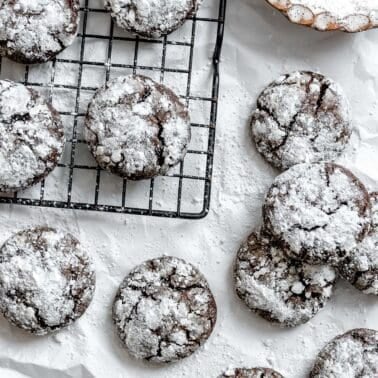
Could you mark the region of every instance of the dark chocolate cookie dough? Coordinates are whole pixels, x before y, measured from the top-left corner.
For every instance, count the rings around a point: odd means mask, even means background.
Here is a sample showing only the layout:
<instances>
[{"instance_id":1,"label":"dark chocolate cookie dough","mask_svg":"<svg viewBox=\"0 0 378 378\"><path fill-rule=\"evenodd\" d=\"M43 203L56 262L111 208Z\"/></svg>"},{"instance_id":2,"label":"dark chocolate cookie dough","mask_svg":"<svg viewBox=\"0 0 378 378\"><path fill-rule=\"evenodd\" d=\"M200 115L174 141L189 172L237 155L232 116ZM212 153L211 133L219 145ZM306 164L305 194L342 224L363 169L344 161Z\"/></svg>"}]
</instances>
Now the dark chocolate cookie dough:
<instances>
[{"instance_id":1,"label":"dark chocolate cookie dough","mask_svg":"<svg viewBox=\"0 0 378 378\"><path fill-rule=\"evenodd\" d=\"M192 265L180 259L173 257L164 257L147 261L135 268L124 280L120 286L113 305L113 319L122 342L130 354L137 359L142 359L156 363L167 363L177 361L190 355L194 352L208 339L215 325L217 311L215 301L204 276Z\"/></svg>"},{"instance_id":2,"label":"dark chocolate cookie dough","mask_svg":"<svg viewBox=\"0 0 378 378\"><path fill-rule=\"evenodd\" d=\"M79 241L70 234L47 227L40 227L19 232L6 241L0 250L0 310L6 318L14 325L24 330L37 335L43 335L60 330L72 323L84 313L92 299L95 287L95 274L91 261L85 252L81 249Z\"/></svg>"},{"instance_id":3,"label":"dark chocolate cookie dough","mask_svg":"<svg viewBox=\"0 0 378 378\"><path fill-rule=\"evenodd\" d=\"M63 152L64 142L64 129L58 113L35 91L20 84L9 81L0 81L0 166L0 192L15 192L37 183L47 176L57 165Z\"/></svg>"},{"instance_id":4,"label":"dark chocolate cookie dough","mask_svg":"<svg viewBox=\"0 0 378 378\"><path fill-rule=\"evenodd\" d=\"M27 64L38 63L42 63L50 60L65 48L73 43L77 32L79 21L79 0L34 0L30 1L14 0L2 0L0 8L0 55L7 57L18 62Z\"/></svg>"},{"instance_id":5,"label":"dark chocolate cookie dough","mask_svg":"<svg viewBox=\"0 0 378 378\"><path fill-rule=\"evenodd\" d=\"M282 76L266 88L260 95L257 101L257 108L252 117L252 134L258 150L266 160L279 169L284 170L296 164L324 161L335 161L344 150L351 136L351 120L349 110L349 104L341 88L333 81L318 73L300 71Z\"/></svg>"},{"instance_id":6,"label":"dark chocolate cookie dough","mask_svg":"<svg viewBox=\"0 0 378 378\"><path fill-rule=\"evenodd\" d=\"M194 14L203 0L146 0L142 1L138 0L105 0L105 7L109 10L116 21L118 26L132 33L148 38L157 38L170 33L178 28L185 22L186 18Z\"/></svg>"},{"instance_id":7,"label":"dark chocolate cookie dough","mask_svg":"<svg viewBox=\"0 0 378 378\"><path fill-rule=\"evenodd\" d=\"M155 82L147 77L137 75L133 76L119 77L108 82L105 86L98 90L89 106L85 124L85 137L93 155L101 167L124 178L135 180L144 179L166 174L170 168L174 166L184 159L191 136L189 115L187 108L169 88Z\"/></svg>"},{"instance_id":8,"label":"dark chocolate cookie dough","mask_svg":"<svg viewBox=\"0 0 378 378\"><path fill-rule=\"evenodd\" d=\"M310 374L310 378L373 378L378 377L378 332L370 329L355 329L337 337L327 344L317 357L315 364Z\"/></svg>"},{"instance_id":9,"label":"dark chocolate cookie dough","mask_svg":"<svg viewBox=\"0 0 378 378\"><path fill-rule=\"evenodd\" d=\"M370 228L371 218L371 207L369 195L363 184L346 168L330 163L316 163L314 164L301 164L294 166L276 178L266 196L263 211L265 227L282 245L289 257L313 264L322 264L329 263L337 265L344 258L360 243L367 234Z\"/></svg>"},{"instance_id":10,"label":"dark chocolate cookie dough","mask_svg":"<svg viewBox=\"0 0 378 378\"><path fill-rule=\"evenodd\" d=\"M341 276L347 280L359 290L366 294L378 295L378 193L373 193L370 195L372 206L372 217L373 219L370 231L363 241L358 244L356 248L352 250L349 256L340 263L339 269Z\"/></svg>"},{"instance_id":11,"label":"dark chocolate cookie dough","mask_svg":"<svg viewBox=\"0 0 378 378\"><path fill-rule=\"evenodd\" d=\"M276 242L264 232L259 233L253 232L242 246L238 252L234 267L234 279L236 291L238 295L250 309L269 321L284 327L293 327L307 322L317 314L331 296L336 278L336 272L332 267L311 265L296 261L287 258L279 243Z\"/></svg>"},{"instance_id":12,"label":"dark chocolate cookie dough","mask_svg":"<svg viewBox=\"0 0 378 378\"><path fill-rule=\"evenodd\" d=\"M219 377L217 378L283 378L283 376L279 373L269 368L250 368L252 369L244 368L237 368L226 372Z\"/></svg>"}]
</instances>

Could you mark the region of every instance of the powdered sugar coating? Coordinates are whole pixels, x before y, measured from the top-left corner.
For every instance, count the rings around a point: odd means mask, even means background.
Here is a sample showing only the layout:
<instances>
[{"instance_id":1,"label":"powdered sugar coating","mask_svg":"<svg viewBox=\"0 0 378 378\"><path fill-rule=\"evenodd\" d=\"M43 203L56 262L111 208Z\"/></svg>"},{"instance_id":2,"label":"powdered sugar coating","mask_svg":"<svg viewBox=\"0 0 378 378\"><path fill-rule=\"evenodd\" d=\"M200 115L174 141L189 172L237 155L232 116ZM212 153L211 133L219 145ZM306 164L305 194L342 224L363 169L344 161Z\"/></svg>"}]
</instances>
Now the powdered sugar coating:
<instances>
[{"instance_id":1,"label":"powdered sugar coating","mask_svg":"<svg viewBox=\"0 0 378 378\"><path fill-rule=\"evenodd\" d=\"M0 81L0 132L2 136L0 140L0 192L14 192L28 187L42 180L57 164L62 154L64 145L64 129L58 113L35 91L20 84L9 81Z\"/></svg>"},{"instance_id":2,"label":"powdered sugar coating","mask_svg":"<svg viewBox=\"0 0 378 378\"><path fill-rule=\"evenodd\" d=\"M220 376L219 378L274 378L283 378L283 376L277 372L271 369L267 368L253 368L249 369L245 368L237 368L235 369L231 369Z\"/></svg>"},{"instance_id":3,"label":"powdered sugar coating","mask_svg":"<svg viewBox=\"0 0 378 378\"><path fill-rule=\"evenodd\" d=\"M79 0L2 0L0 3L0 54L18 62L27 64L34 63L42 63L51 59L65 48L73 43L77 32L79 21Z\"/></svg>"},{"instance_id":4,"label":"powdered sugar coating","mask_svg":"<svg viewBox=\"0 0 378 378\"><path fill-rule=\"evenodd\" d=\"M91 302L95 287L95 273L91 262L87 254L81 249L79 241L70 234L47 227L40 227L21 231L6 241L0 251L0 310L12 324L36 335L44 335L58 330L69 325L83 314Z\"/></svg>"},{"instance_id":5,"label":"powdered sugar coating","mask_svg":"<svg viewBox=\"0 0 378 378\"><path fill-rule=\"evenodd\" d=\"M128 179L143 179L165 174L174 166L184 159L191 136L189 114L187 108L170 89L144 76L137 75L133 76L119 77L110 81L97 91L89 106L85 126L85 137L92 153L99 164L102 168Z\"/></svg>"},{"instance_id":6,"label":"powdered sugar coating","mask_svg":"<svg viewBox=\"0 0 378 378\"><path fill-rule=\"evenodd\" d=\"M284 170L296 164L324 161L335 161L344 150L351 136L351 121L348 102L341 88L332 80L317 73L302 71L298 71L283 76L268 86L260 95L257 101L257 108L252 117L252 134L258 150L265 158L269 162L278 168Z\"/></svg>"},{"instance_id":7,"label":"powdered sugar coating","mask_svg":"<svg viewBox=\"0 0 378 378\"><path fill-rule=\"evenodd\" d=\"M192 265L180 259L172 257L164 257L147 261L134 269L123 281L116 296L113 307L113 319L122 342L133 357L157 363L168 363L187 357L197 350L210 336L216 321L216 304L207 282L203 275Z\"/></svg>"},{"instance_id":8,"label":"powdered sugar coating","mask_svg":"<svg viewBox=\"0 0 378 378\"><path fill-rule=\"evenodd\" d=\"M370 232L357 246L346 259L341 262L339 269L341 275L358 289L367 294L378 295L378 193L372 193L370 196L372 204L373 220Z\"/></svg>"},{"instance_id":9,"label":"powdered sugar coating","mask_svg":"<svg viewBox=\"0 0 378 378\"><path fill-rule=\"evenodd\" d=\"M119 27L123 28L132 33L149 38L157 38L170 33L182 25L185 21L185 19L195 13L202 2L202 0L110 0L105 0L105 7L111 12Z\"/></svg>"},{"instance_id":10,"label":"powdered sugar coating","mask_svg":"<svg viewBox=\"0 0 378 378\"><path fill-rule=\"evenodd\" d=\"M273 235L285 245L286 252L290 257L313 264L319 264L326 263L337 264L350 253L365 236L369 230L371 221L371 207L369 195L364 186L350 171L343 167L330 163L317 163L315 164L301 164L294 166L276 178L266 196L263 209L265 226Z\"/></svg>"},{"instance_id":11,"label":"powdered sugar coating","mask_svg":"<svg viewBox=\"0 0 378 378\"><path fill-rule=\"evenodd\" d=\"M367 329L354 329L336 338L326 345L324 349L319 354L315 364L310 374L310 378L373 378L378 377L378 331Z\"/></svg>"},{"instance_id":12,"label":"powdered sugar coating","mask_svg":"<svg viewBox=\"0 0 378 378\"><path fill-rule=\"evenodd\" d=\"M242 246L238 252L234 268L234 278L236 291L238 295L250 309L269 321L287 327L293 327L307 322L316 315L319 310L323 308L325 304L331 296L336 278L336 273L334 269L328 266L321 266L311 265L288 259L279 244L263 233L258 234L254 232Z\"/></svg>"}]
</instances>

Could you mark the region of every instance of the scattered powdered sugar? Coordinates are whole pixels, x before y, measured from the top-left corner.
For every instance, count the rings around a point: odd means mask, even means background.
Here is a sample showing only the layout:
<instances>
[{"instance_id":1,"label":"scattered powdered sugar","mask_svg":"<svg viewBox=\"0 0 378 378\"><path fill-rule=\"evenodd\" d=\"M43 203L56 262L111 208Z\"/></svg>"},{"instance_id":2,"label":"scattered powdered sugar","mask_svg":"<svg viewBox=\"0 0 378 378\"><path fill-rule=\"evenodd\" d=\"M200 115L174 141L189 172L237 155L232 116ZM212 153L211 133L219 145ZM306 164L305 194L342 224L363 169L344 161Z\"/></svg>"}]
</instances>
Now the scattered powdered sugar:
<instances>
[{"instance_id":1,"label":"scattered powdered sugar","mask_svg":"<svg viewBox=\"0 0 378 378\"><path fill-rule=\"evenodd\" d=\"M230 369L224 373L220 376L217 378L283 378L283 376L279 373L271 369L267 368L253 368L249 369L245 368L237 368L235 369Z\"/></svg>"},{"instance_id":2,"label":"scattered powdered sugar","mask_svg":"<svg viewBox=\"0 0 378 378\"><path fill-rule=\"evenodd\" d=\"M206 341L212 332L216 319L216 306L213 296L203 275L192 265L180 259L172 257L165 257L157 259L150 260L138 266L125 278L120 287L113 306L113 318L121 340L131 355L138 359L142 359L158 363L172 362L181 359L190 355Z\"/></svg>"},{"instance_id":3,"label":"scattered powdered sugar","mask_svg":"<svg viewBox=\"0 0 378 378\"><path fill-rule=\"evenodd\" d=\"M87 255L80 247L79 242L71 235L48 227L24 230L18 233L6 241L0 251L0 310L11 323L29 332L39 335L43 335L60 329L70 324L82 315L92 300L95 286L95 275L92 264Z\"/></svg>"},{"instance_id":4,"label":"scattered powdered sugar","mask_svg":"<svg viewBox=\"0 0 378 378\"><path fill-rule=\"evenodd\" d=\"M57 164L63 151L64 143L64 129L58 113L37 93L21 84L8 81L0 81L0 132L2 136L0 142L0 191L7 192L18 191L36 183L45 177Z\"/></svg>"},{"instance_id":5,"label":"scattered powdered sugar","mask_svg":"<svg viewBox=\"0 0 378 378\"><path fill-rule=\"evenodd\" d=\"M8 57L22 63L40 63L49 60L73 42L76 36L79 20L79 0L14 0L2 0L0 10L0 54Z\"/></svg>"},{"instance_id":6,"label":"scattered powdered sugar","mask_svg":"<svg viewBox=\"0 0 378 378\"><path fill-rule=\"evenodd\" d=\"M169 169L183 160L190 140L190 122L187 108L170 89L153 81L146 77L138 75L134 76L119 77L110 81L102 88L98 90L89 106L86 122L85 137L90 147L92 153L101 167L121 176L131 179L139 179L148 178L167 173Z\"/></svg>"},{"instance_id":7,"label":"scattered powdered sugar","mask_svg":"<svg viewBox=\"0 0 378 378\"><path fill-rule=\"evenodd\" d=\"M293 327L308 322L325 304L331 296L334 284L336 280L336 274L333 268L326 266L309 265L287 259L280 245L266 235L262 234L252 233L239 250L234 268L234 275L236 291L238 295L246 304L249 308L269 321L288 327Z\"/></svg>"},{"instance_id":8,"label":"scattered powdered sugar","mask_svg":"<svg viewBox=\"0 0 378 378\"><path fill-rule=\"evenodd\" d=\"M111 12L119 27L123 28L133 33L150 38L158 38L173 31L183 24L186 18L196 12L202 0L105 0L105 7Z\"/></svg>"},{"instance_id":9,"label":"scattered powdered sugar","mask_svg":"<svg viewBox=\"0 0 378 378\"><path fill-rule=\"evenodd\" d=\"M325 0L266 0L272 5L286 14L291 21L293 22L312 26L320 30L332 30L339 29L350 32L355 32L365 30L369 28L378 26L378 5L376 0L337 0L333 1Z\"/></svg>"},{"instance_id":10,"label":"scattered powdered sugar","mask_svg":"<svg viewBox=\"0 0 378 378\"><path fill-rule=\"evenodd\" d=\"M320 353L310 375L311 378L367 378L373 378L378 376L378 332L374 330L364 329L356 329L336 338L327 345Z\"/></svg>"},{"instance_id":11,"label":"scattered powdered sugar","mask_svg":"<svg viewBox=\"0 0 378 378\"><path fill-rule=\"evenodd\" d=\"M369 233L365 238L350 254L346 259L342 261L339 268L341 275L357 288L366 294L378 295L378 193L374 193L370 195L372 204L373 220L371 229Z\"/></svg>"},{"instance_id":12,"label":"scattered powdered sugar","mask_svg":"<svg viewBox=\"0 0 378 378\"><path fill-rule=\"evenodd\" d=\"M301 164L294 166L276 178L266 197L263 209L265 225L273 234L287 246L286 251L290 257L303 260L312 264L327 263L337 263L351 252L365 236L369 229L371 221L371 208L369 196L363 184L349 171L343 167L330 163L318 163L316 164Z\"/></svg>"},{"instance_id":13,"label":"scattered powdered sugar","mask_svg":"<svg viewBox=\"0 0 378 378\"><path fill-rule=\"evenodd\" d=\"M252 117L252 133L259 152L271 163L277 168L286 169L296 164L323 161L335 161L344 150L351 136L351 122L348 102L341 88L333 81L318 73L298 71L281 77L266 88L260 95L257 102L257 108Z\"/></svg>"}]
</instances>

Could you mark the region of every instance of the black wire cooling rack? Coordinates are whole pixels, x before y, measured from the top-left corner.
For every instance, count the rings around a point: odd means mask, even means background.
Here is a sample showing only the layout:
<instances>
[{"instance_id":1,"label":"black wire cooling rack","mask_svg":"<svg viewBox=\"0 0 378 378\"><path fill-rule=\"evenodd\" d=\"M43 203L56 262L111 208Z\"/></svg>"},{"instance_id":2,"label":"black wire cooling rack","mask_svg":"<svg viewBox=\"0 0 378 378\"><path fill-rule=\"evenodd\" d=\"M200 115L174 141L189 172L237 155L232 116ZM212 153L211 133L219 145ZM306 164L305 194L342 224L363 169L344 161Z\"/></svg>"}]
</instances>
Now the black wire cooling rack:
<instances>
[{"instance_id":1,"label":"black wire cooling rack","mask_svg":"<svg viewBox=\"0 0 378 378\"><path fill-rule=\"evenodd\" d=\"M81 27L76 43L61 54L52 62L38 66L22 66L4 59L0 63L0 77L19 81L38 90L47 96L61 115L68 135L64 157L58 166L43 182L28 190L10 195L0 194L0 203L145 215L165 217L197 219L205 217L209 212L219 89L219 64L224 32L224 25L227 0L219 0L219 6L214 16L214 6L206 9L205 2L198 15L189 18L184 26L176 32L161 39L148 40L130 35L117 28L99 0L83 0L81 6ZM131 73L142 73L170 86L187 102L191 113L192 125L192 141L184 162L166 176L139 182L127 181L109 174L98 167L89 153L81 132L87 105L95 90L112 77ZM206 64L210 57L212 64Z\"/></svg>"}]
</instances>

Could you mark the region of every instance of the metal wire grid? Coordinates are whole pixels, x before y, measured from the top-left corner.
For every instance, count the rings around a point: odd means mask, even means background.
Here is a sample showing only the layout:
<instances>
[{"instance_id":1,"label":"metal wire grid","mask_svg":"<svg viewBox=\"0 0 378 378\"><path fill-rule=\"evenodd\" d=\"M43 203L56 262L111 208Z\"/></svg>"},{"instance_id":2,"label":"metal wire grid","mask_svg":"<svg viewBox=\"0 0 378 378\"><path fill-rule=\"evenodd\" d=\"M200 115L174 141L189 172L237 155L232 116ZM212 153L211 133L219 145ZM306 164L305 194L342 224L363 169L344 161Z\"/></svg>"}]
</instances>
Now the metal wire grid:
<instances>
[{"instance_id":1,"label":"metal wire grid","mask_svg":"<svg viewBox=\"0 0 378 378\"><path fill-rule=\"evenodd\" d=\"M68 177L66 181L58 179L55 184L59 190L66 186L64 197L59 200L46 199L46 181L41 182L36 194L36 188L33 195L28 191L8 195L4 194L0 196L0 203L72 209L145 215L176 218L199 219L206 216L210 206L211 184L213 169L213 158L219 87L219 63L223 41L226 6L226 0L219 0L219 10L216 18L191 16L187 22L192 22L190 36L190 41L181 41L171 40L167 37L154 40L147 40L132 36L115 36L115 26L113 20L110 21L109 35L92 34L87 31L88 19L91 14L98 13L106 13L105 9L90 7L90 0L84 0L81 8L82 32L77 35L80 41L80 49L78 59L66 59L59 57L52 62L49 80L43 83L30 80L30 66L22 66L23 76L22 82L26 85L42 90L47 90L48 99L52 102L54 92L58 89L72 90L75 94L75 100L74 111L59 111L62 117L67 116L72 117L71 136L67 141L71 148L67 159L59 164L57 169L63 169ZM171 174L167 176L170 186L175 179L174 194L170 193L168 201L175 205L173 210L157 209L154 205L154 196L156 196L156 179L149 180L147 202L143 205L137 202L132 205L127 204L128 186L133 185L132 191L140 192L140 183L136 184L129 181L120 179L122 188L118 192L121 196L119 204L108 204L104 201L100 201L103 171L97 165L78 164L78 150L80 145L86 142L78 137L79 120L84 118L85 112L80 110L80 103L83 91L93 92L99 87L85 86L82 68L87 66L100 67L105 67L105 80L109 81L113 69L127 69L135 73L141 71L158 73L160 82L164 82L165 75L170 72L187 76L185 93L182 97L187 103L198 102L209 104L210 111L208 123L192 123L192 131L199 130L208 130L207 145L207 150L189 149L187 156L198 155L204 158L205 168L205 175L185 174L184 167L187 159ZM192 96L191 89L197 26L199 22L216 24L216 37L212 63L211 97L199 96ZM94 192L94 199L86 201L76 201L73 197L73 189L78 170L81 178L90 172L95 173L95 182L92 190L86 186L85 191ZM144 65L138 63L141 43L162 44L162 53L160 57L160 68ZM105 62L85 60L85 47L89 38L107 41L107 56ZM188 68L166 67L167 46L189 48ZM134 42L133 60L132 64L112 63L112 56L115 41ZM60 84L55 83L56 67L58 63L78 65L78 76L76 85ZM197 194L201 196L201 201L195 200L197 210L183 208L183 185L186 181L201 183L201 188ZM196 191L196 185L189 187L189 191ZM2 66L0 61L0 73L2 73ZM197 208L200 201L201 209ZM164 188L162 195L166 195Z\"/></svg>"}]
</instances>

